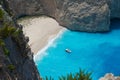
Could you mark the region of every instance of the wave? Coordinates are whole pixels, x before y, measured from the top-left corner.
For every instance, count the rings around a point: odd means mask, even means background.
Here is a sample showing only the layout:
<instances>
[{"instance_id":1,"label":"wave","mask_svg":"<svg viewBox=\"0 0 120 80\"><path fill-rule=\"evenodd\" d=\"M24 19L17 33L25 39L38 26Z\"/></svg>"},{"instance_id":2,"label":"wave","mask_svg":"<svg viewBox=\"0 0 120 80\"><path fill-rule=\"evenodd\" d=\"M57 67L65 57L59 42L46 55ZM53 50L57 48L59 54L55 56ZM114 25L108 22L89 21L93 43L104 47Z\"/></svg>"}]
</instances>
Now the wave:
<instances>
[{"instance_id":1,"label":"wave","mask_svg":"<svg viewBox=\"0 0 120 80\"><path fill-rule=\"evenodd\" d=\"M35 62L38 61L42 60L43 57L47 55L47 54L46 50L50 47L52 46L55 47L56 45L56 43L54 43L55 40L59 38L61 38L62 34L68 29L62 28L64 29L61 29L57 35L53 35L49 37L48 41L46 46L44 47L39 51L38 52L38 53L34 55L34 60Z\"/></svg>"}]
</instances>

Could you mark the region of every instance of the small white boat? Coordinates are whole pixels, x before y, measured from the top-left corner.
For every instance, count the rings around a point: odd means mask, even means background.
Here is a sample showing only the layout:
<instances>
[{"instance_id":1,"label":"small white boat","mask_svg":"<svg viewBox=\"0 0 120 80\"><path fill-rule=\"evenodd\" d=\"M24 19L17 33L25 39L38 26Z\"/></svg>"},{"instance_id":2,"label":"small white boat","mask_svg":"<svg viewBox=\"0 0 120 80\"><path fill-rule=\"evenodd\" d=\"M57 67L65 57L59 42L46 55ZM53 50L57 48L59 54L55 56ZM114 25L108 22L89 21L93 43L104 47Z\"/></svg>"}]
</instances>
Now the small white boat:
<instances>
[{"instance_id":1,"label":"small white boat","mask_svg":"<svg viewBox=\"0 0 120 80\"><path fill-rule=\"evenodd\" d=\"M66 49L64 50L68 53L69 53L73 52L69 49Z\"/></svg>"}]
</instances>

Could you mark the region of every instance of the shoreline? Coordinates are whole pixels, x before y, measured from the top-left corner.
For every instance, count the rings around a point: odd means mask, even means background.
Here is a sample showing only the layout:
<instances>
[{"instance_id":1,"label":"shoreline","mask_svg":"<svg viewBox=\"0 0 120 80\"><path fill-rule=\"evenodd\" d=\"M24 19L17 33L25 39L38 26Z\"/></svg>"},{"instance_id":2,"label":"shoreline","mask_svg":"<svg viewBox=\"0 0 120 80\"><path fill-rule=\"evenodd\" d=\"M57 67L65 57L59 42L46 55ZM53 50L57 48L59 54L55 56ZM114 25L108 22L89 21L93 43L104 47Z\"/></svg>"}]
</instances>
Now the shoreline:
<instances>
[{"instance_id":1,"label":"shoreline","mask_svg":"<svg viewBox=\"0 0 120 80\"><path fill-rule=\"evenodd\" d=\"M50 46L54 46L54 41L60 37L64 32L66 29L64 28L60 30L55 36L51 35L50 38L51 39L48 39L47 43L42 49L38 51L38 53L34 55L34 61L40 60L46 55L48 54L45 52Z\"/></svg>"},{"instance_id":2,"label":"shoreline","mask_svg":"<svg viewBox=\"0 0 120 80\"><path fill-rule=\"evenodd\" d=\"M44 16L39 16L41 17L31 17L23 18L19 20L18 21L19 24L23 25L23 33L26 34L24 35L29 37L29 41L28 44L30 45L31 49L34 54L34 56L42 50L48 45L49 45L49 41L50 43L53 38L55 41L56 37L66 28L64 28L58 24L58 22L52 18Z\"/></svg>"}]
</instances>

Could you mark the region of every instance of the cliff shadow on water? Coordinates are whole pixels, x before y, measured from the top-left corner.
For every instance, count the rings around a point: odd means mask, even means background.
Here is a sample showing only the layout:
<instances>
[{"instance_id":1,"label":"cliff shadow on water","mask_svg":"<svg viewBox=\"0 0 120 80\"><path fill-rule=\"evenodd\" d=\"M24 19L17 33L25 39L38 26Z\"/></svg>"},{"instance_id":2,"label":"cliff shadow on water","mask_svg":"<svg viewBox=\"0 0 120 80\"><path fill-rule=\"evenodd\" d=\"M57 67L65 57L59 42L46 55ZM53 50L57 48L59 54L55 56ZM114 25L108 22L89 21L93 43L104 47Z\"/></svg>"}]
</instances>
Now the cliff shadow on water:
<instances>
[{"instance_id":1,"label":"cliff shadow on water","mask_svg":"<svg viewBox=\"0 0 120 80\"><path fill-rule=\"evenodd\" d=\"M120 19L118 18L113 18L115 19L111 19L110 28L110 30L119 29L120 29Z\"/></svg>"}]
</instances>

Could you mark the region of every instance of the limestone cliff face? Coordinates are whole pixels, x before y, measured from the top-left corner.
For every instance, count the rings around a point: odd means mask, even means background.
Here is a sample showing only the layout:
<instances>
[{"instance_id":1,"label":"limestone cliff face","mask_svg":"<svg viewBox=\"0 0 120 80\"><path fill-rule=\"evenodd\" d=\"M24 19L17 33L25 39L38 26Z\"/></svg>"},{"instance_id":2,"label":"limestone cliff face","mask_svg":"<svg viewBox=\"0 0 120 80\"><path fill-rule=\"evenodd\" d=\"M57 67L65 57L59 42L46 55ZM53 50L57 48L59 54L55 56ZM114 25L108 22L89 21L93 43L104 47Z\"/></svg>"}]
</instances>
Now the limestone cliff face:
<instances>
[{"instance_id":1,"label":"limestone cliff face","mask_svg":"<svg viewBox=\"0 0 120 80\"><path fill-rule=\"evenodd\" d=\"M27 43L28 42L28 38L24 36L22 30L22 26L18 25L15 20L14 20L8 15L4 9L0 7L0 80L40 80L39 74L36 67L34 62L33 59L33 54L30 49L30 48ZM17 34L16 32L14 35L9 35L14 31L9 32L8 33L8 30L9 29L9 31L12 29L16 29ZM5 27L9 27L7 30Z\"/></svg>"},{"instance_id":2,"label":"limestone cliff face","mask_svg":"<svg viewBox=\"0 0 120 80\"><path fill-rule=\"evenodd\" d=\"M18 17L26 15L43 15L41 14L46 15L51 15L55 14L56 7L55 6L55 1L53 0L7 0L5 1L6 5L8 5L11 10L13 11L13 15L16 17Z\"/></svg>"},{"instance_id":3,"label":"limestone cliff face","mask_svg":"<svg viewBox=\"0 0 120 80\"><path fill-rule=\"evenodd\" d=\"M120 16L119 11L120 13L120 0L6 0L9 6L14 13L15 16L17 17L23 15L40 15L42 14L50 16L54 18L62 25L72 30L84 31L93 32L105 31L109 31L110 27L109 26L110 22L110 18L119 18Z\"/></svg>"},{"instance_id":4,"label":"limestone cliff face","mask_svg":"<svg viewBox=\"0 0 120 80\"><path fill-rule=\"evenodd\" d=\"M74 1L66 0L63 4L62 2L63 6L62 9L59 9L58 12L59 15L58 16L60 17L56 18L61 24L66 26L68 28L72 30L86 31L91 32L101 31L105 31L109 30L109 9L107 3L106 4L104 0L102 0L98 2L96 0L92 1L94 0L85 0L87 1L83 0L85 1L80 0Z\"/></svg>"},{"instance_id":5,"label":"limestone cliff face","mask_svg":"<svg viewBox=\"0 0 120 80\"><path fill-rule=\"evenodd\" d=\"M108 3L110 8L111 14L110 12L111 18L120 18L120 13L119 15L120 11L120 0L108 0Z\"/></svg>"}]
</instances>

